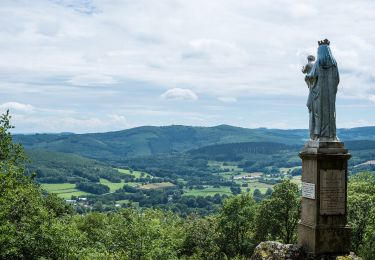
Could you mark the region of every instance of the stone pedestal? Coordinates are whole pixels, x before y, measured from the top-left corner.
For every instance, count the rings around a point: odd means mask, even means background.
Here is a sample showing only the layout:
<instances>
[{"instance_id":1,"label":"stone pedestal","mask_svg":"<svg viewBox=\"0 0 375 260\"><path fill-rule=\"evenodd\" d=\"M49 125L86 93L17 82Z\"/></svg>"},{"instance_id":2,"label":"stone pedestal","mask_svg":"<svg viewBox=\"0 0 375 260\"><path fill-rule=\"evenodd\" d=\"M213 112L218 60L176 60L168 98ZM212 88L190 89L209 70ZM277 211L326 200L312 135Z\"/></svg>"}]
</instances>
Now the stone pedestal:
<instances>
[{"instance_id":1,"label":"stone pedestal","mask_svg":"<svg viewBox=\"0 0 375 260\"><path fill-rule=\"evenodd\" d=\"M350 155L342 142L327 142L309 141L300 154L302 161L302 200L301 219L298 226L298 244L304 248L308 253L314 256L333 255L342 255L350 253L350 241L351 231L347 223L347 162L351 156Z\"/></svg>"}]
</instances>

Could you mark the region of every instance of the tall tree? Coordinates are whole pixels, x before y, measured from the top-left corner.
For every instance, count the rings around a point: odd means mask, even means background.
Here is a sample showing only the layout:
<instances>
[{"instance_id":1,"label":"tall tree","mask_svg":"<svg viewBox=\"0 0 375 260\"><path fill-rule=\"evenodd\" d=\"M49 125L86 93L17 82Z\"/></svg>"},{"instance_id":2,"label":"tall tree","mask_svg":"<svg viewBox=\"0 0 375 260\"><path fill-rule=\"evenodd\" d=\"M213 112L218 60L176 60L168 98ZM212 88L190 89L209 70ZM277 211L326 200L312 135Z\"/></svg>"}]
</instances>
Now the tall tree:
<instances>
[{"instance_id":1,"label":"tall tree","mask_svg":"<svg viewBox=\"0 0 375 260\"><path fill-rule=\"evenodd\" d=\"M350 178L348 189L348 215L349 223L352 228L352 250L359 253L368 259L371 259L375 257L375 253L373 240L375 239L373 232L375 229L375 174L368 172L362 172Z\"/></svg>"},{"instance_id":2,"label":"tall tree","mask_svg":"<svg viewBox=\"0 0 375 260\"><path fill-rule=\"evenodd\" d=\"M56 244L47 231L53 226L53 221L55 216L61 216L70 212L64 202L52 196L44 196L39 186L34 183L32 179L24 174L24 165L26 158L22 146L13 143L11 133L8 131L14 127L10 123L10 118L9 111L0 116L0 149L1 153L0 168L0 259L34 259L51 256L51 250Z\"/></svg>"},{"instance_id":3,"label":"tall tree","mask_svg":"<svg viewBox=\"0 0 375 260\"><path fill-rule=\"evenodd\" d=\"M262 201L256 219L257 226L256 235L258 241L261 241L265 239L270 239L279 240L285 243L291 243L296 241L296 230L300 214L300 198L298 186L288 180L286 180L281 183L274 186L274 191L271 196L271 198Z\"/></svg>"},{"instance_id":4,"label":"tall tree","mask_svg":"<svg viewBox=\"0 0 375 260\"><path fill-rule=\"evenodd\" d=\"M223 259L224 255L220 251L220 249L217 242L218 238L217 225L217 219L213 217L202 218L194 215L187 218L184 224L185 236L184 241L182 245L182 249L181 254L184 256L190 257L194 259Z\"/></svg>"},{"instance_id":5,"label":"tall tree","mask_svg":"<svg viewBox=\"0 0 375 260\"><path fill-rule=\"evenodd\" d=\"M247 193L243 193L237 196L229 198L223 202L224 204L219 213L218 218L219 245L221 249L229 258L234 257L237 255L250 255L255 246L254 239L254 228L255 230L254 222L257 205L252 196Z\"/></svg>"}]
</instances>

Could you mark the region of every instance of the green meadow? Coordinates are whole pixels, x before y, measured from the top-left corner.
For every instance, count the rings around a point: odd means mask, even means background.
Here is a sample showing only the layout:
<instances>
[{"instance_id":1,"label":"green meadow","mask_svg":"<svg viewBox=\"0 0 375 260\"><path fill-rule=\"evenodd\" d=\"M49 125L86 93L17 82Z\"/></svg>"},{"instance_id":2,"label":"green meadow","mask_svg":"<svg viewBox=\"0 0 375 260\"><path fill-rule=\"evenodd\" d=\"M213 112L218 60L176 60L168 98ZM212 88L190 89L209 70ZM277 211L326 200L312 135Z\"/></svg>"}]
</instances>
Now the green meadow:
<instances>
[{"instance_id":1,"label":"green meadow","mask_svg":"<svg viewBox=\"0 0 375 260\"><path fill-rule=\"evenodd\" d=\"M90 194L91 193L84 192L79 190L75 188L76 186L75 184L67 183L60 183L58 184L41 184L42 188L48 192L57 194L60 197L66 199L70 199L72 195L73 196L82 196Z\"/></svg>"},{"instance_id":2,"label":"green meadow","mask_svg":"<svg viewBox=\"0 0 375 260\"><path fill-rule=\"evenodd\" d=\"M190 196L188 195L195 196L213 196L216 194L224 195L222 194L230 195L232 194L229 187L222 187L216 188L212 187L208 187L204 189L184 189L184 196Z\"/></svg>"},{"instance_id":3,"label":"green meadow","mask_svg":"<svg viewBox=\"0 0 375 260\"><path fill-rule=\"evenodd\" d=\"M114 192L119 189L123 187L125 183L124 184L124 180L120 180L122 181L120 183L110 182L109 180L102 178L100 178L100 183L109 187L110 188L110 192Z\"/></svg>"},{"instance_id":4,"label":"green meadow","mask_svg":"<svg viewBox=\"0 0 375 260\"><path fill-rule=\"evenodd\" d=\"M153 178L153 176L147 173L139 171L124 169L117 168L117 170L121 173L123 173L131 175L135 177L136 178L147 178L147 176L150 176L148 177Z\"/></svg>"},{"instance_id":5,"label":"green meadow","mask_svg":"<svg viewBox=\"0 0 375 260\"><path fill-rule=\"evenodd\" d=\"M246 183L248 183L248 187L241 187L241 188L243 191L247 189L247 188L251 188L250 189L251 194L255 189L259 189L263 195L267 190L269 188L273 189L273 185L263 183L256 181L250 181Z\"/></svg>"},{"instance_id":6,"label":"green meadow","mask_svg":"<svg viewBox=\"0 0 375 260\"><path fill-rule=\"evenodd\" d=\"M150 190L155 189L159 189L171 187L174 187L175 185L169 182L162 182L160 183L151 183L139 186L139 189Z\"/></svg>"}]
</instances>

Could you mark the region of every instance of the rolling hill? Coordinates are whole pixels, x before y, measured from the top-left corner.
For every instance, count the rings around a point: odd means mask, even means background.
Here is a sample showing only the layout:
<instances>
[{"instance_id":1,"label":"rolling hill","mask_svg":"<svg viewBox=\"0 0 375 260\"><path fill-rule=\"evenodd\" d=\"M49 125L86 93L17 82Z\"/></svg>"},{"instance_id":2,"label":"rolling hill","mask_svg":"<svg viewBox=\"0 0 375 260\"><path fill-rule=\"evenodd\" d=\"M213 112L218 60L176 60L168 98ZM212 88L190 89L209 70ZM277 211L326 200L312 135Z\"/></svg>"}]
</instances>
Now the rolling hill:
<instances>
[{"instance_id":1,"label":"rolling hill","mask_svg":"<svg viewBox=\"0 0 375 260\"><path fill-rule=\"evenodd\" d=\"M121 131L102 133L76 134L69 133L59 134L37 134L25 135L19 134L14 136L15 141L21 143L28 149L43 149L67 153L74 153L87 157L106 161L108 162L120 160L124 158L143 156L149 156L161 154L170 154L188 151L211 145L232 143L251 142L273 142L291 145L302 145L307 137L307 130L300 129L292 130L269 129L263 128L253 129L249 129L225 125L221 125L213 127L196 127L176 125L162 127L148 126L134 128ZM363 128L341 129L338 130L338 135L343 141L352 140L375 140L375 127L361 127Z\"/></svg>"},{"instance_id":2,"label":"rolling hill","mask_svg":"<svg viewBox=\"0 0 375 260\"><path fill-rule=\"evenodd\" d=\"M126 176L118 172L118 171L104 163L96 160L86 158L79 155L44 150L40 149L31 150L27 149L26 151L30 160L27 167L30 173L34 172L36 173L37 181L43 183L70 183L87 182L99 182L100 178L105 178L112 181L119 182Z\"/></svg>"}]
</instances>

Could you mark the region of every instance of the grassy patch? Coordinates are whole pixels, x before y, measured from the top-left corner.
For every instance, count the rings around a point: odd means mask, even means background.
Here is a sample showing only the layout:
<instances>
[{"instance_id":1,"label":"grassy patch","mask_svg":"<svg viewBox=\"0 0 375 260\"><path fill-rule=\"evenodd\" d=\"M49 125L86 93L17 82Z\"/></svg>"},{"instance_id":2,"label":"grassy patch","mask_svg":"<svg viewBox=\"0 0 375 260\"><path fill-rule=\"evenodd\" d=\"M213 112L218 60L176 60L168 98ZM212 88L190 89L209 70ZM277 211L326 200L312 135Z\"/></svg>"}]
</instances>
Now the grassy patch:
<instances>
[{"instance_id":1,"label":"grassy patch","mask_svg":"<svg viewBox=\"0 0 375 260\"><path fill-rule=\"evenodd\" d=\"M119 167L117 170L121 173L123 173L131 175L135 177L136 178L146 178L148 176L151 178L153 178L153 176L147 173L139 171L124 169L120 169Z\"/></svg>"},{"instance_id":2,"label":"grassy patch","mask_svg":"<svg viewBox=\"0 0 375 260\"><path fill-rule=\"evenodd\" d=\"M110 188L110 192L114 192L119 189L122 188L123 188L124 185L132 186L133 187L137 187L142 185L142 183L140 182L124 182L124 180L123 180L119 183L112 182L106 179L102 178L100 179L100 183L109 187Z\"/></svg>"},{"instance_id":3,"label":"grassy patch","mask_svg":"<svg viewBox=\"0 0 375 260\"><path fill-rule=\"evenodd\" d=\"M234 163L227 163L216 161L209 161L208 164L209 167L217 167L223 170L234 171L239 172L243 171L243 169L239 167ZM225 164L227 165L224 165Z\"/></svg>"},{"instance_id":4,"label":"grassy patch","mask_svg":"<svg viewBox=\"0 0 375 260\"><path fill-rule=\"evenodd\" d=\"M280 170L280 173L286 174L290 171L296 169L301 168L301 166L294 166L296 167L292 167L286 168L287 167L282 167L278 170Z\"/></svg>"},{"instance_id":5,"label":"grassy patch","mask_svg":"<svg viewBox=\"0 0 375 260\"><path fill-rule=\"evenodd\" d=\"M132 187L137 187L142 185L142 183L138 182L130 182L126 183L123 184L125 184Z\"/></svg>"},{"instance_id":6,"label":"grassy patch","mask_svg":"<svg viewBox=\"0 0 375 260\"><path fill-rule=\"evenodd\" d=\"M237 178L248 176L249 177L259 178L263 176L263 173L261 172L253 172L251 173L247 172L243 172L241 173L232 177Z\"/></svg>"},{"instance_id":7,"label":"grassy patch","mask_svg":"<svg viewBox=\"0 0 375 260\"><path fill-rule=\"evenodd\" d=\"M201 189L191 189L193 190L188 189L184 189L184 194L182 195L187 196L189 195L194 196L213 196L216 194L222 194L230 195L232 194L229 187L221 187L217 188L211 187L207 187L209 188Z\"/></svg>"},{"instance_id":8,"label":"grassy patch","mask_svg":"<svg viewBox=\"0 0 375 260\"><path fill-rule=\"evenodd\" d=\"M209 161L208 164L209 167L213 168L218 169L217 175L218 174L222 177L229 180L232 179L233 176L243 174L247 174L247 173L243 171L243 169L239 167L234 163L225 163L228 165L224 165L224 163L224 162L214 161Z\"/></svg>"},{"instance_id":9,"label":"grassy patch","mask_svg":"<svg viewBox=\"0 0 375 260\"><path fill-rule=\"evenodd\" d=\"M76 191L70 191L72 192L58 194L58 196L64 199L71 199L72 196L81 197L83 197L90 194L91 193L84 192L77 189L74 190Z\"/></svg>"},{"instance_id":10,"label":"grassy patch","mask_svg":"<svg viewBox=\"0 0 375 260\"><path fill-rule=\"evenodd\" d=\"M56 193L66 190L75 189L75 186L77 185L70 183L65 183L51 184L47 183L45 184L41 184L42 187L49 192Z\"/></svg>"},{"instance_id":11,"label":"grassy patch","mask_svg":"<svg viewBox=\"0 0 375 260\"><path fill-rule=\"evenodd\" d=\"M264 193L266 192L268 188L273 188L273 185L263 183L256 181L252 182L248 182L248 187L242 187L246 189L246 188L250 188L250 192L254 192L255 189L258 189L262 192L260 193Z\"/></svg>"},{"instance_id":12,"label":"grassy patch","mask_svg":"<svg viewBox=\"0 0 375 260\"><path fill-rule=\"evenodd\" d=\"M122 181L119 183L110 182L109 180L102 178L100 179L100 183L109 187L110 188L110 192L114 192L119 189L123 187L125 183L124 184L124 180L120 180Z\"/></svg>"},{"instance_id":13,"label":"grassy patch","mask_svg":"<svg viewBox=\"0 0 375 260\"><path fill-rule=\"evenodd\" d=\"M116 201L117 204L121 204L120 205L129 203L129 200L120 200Z\"/></svg>"},{"instance_id":14,"label":"grassy patch","mask_svg":"<svg viewBox=\"0 0 375 260\"><path fill-rule=\"evenodd\" d=\"M41 184L42 188L46 190L47 192L56 194L60 197L66 199L70 199L72 195L73 196L78 196L76 197L83 196L89 194L89 193L81 191L75 188L76 186L75 184L67 183L60 183L58 184Z\"/></svg>"},{"instance_id":15,"label":"grassy patch","mask_svg":"<svg viewBox=\"0 0 375 260\"><path fill-rule=\"evenodd\" d=\"M141 189L149 190L154 189L159 189L171 187L174 187L175 185L169 182L163 182L159 183L152 183L139 186L138 188Z\"/></svg>"}]
</instances>

